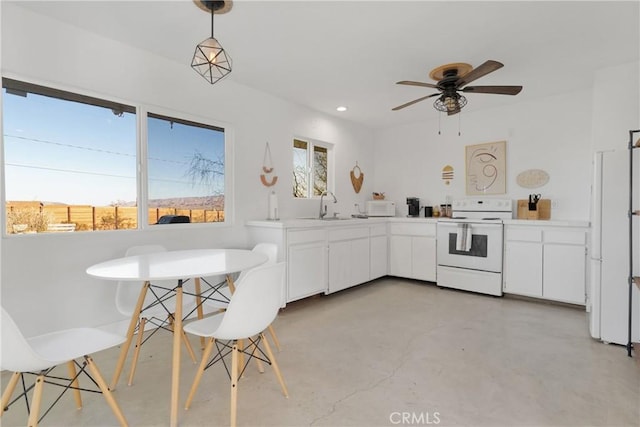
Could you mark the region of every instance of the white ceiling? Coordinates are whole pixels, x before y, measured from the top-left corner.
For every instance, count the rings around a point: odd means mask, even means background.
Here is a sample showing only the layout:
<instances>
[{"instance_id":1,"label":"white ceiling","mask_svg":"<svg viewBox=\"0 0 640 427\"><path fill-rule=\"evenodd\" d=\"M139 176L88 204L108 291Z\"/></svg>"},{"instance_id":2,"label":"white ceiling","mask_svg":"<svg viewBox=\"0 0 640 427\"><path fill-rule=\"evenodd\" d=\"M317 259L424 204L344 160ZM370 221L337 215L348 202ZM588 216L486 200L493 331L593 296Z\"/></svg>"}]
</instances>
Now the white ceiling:
<instances>
[{"instance_id":1,"label":"white ceiling","mask_svg":"<svg viewBox=\"0 0 640 427\"><path fill-rule=\"evenodd\" d=\"M430 81L428 75L430 70L445 63L466 62L476 67L489 58L500 61L506 66L476 81L474 85L524 85L523 91L517 97L482 94L467 94L468 103L463 112L567 92L591 86L594 71L607 66L639 60L640 56L639 1L568 1L564 2L534 1L461 2L457 1L256 1L236 0L230 13L215 16L215 36L233 58L233 72L226 78L309 107L372 127L381 127L438 118L430 99L397 112L390 111L393 107L434 92L429 88L395 85L400 80ZM168 1L19 1L18 5L73 25L154 53L189 66L195 45L210 36L210 16L188 0ZM346 114L334 111L338 105L348 105ZM202 79L203 88L215 91L216 85L210 86Z\"/></svg>"}]
</instances>

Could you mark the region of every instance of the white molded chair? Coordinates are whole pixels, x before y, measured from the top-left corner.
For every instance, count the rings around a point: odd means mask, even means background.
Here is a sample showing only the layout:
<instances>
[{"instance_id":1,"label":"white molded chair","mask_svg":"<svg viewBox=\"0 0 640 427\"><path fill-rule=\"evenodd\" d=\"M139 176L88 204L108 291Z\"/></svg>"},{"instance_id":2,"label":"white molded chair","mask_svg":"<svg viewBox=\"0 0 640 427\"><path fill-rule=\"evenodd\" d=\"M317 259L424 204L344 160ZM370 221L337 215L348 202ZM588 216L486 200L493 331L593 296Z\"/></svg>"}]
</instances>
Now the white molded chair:
<instances>
[{"instance_id":1,"label":"white molded chair","mask_svg":"<svg viewBox=\"0 0 640 427\"><path fill-rule=\"evenodd\" d=\"M280 297L285 271L285 262L271 265L262 266L249 270L242 279L242 285L237 287L225 311L210 317L187 324L183 329L188 333L209 338L199 367L184 408L189 408L204 371L218 361L223 361L231 380L231 426L236 426L238 380L249 362L254 358L263 372L260 361L271 364L284 394L288 398L288 392L277 363L269 344L263 333L276 317L280 307ZM229 353L231 348L231 369L228 368L224 356ZM240 354L248 356L246 364L239 366ZM250 345L243 349L237 343L241 340L248 340ZM217 353L210 359L215 345Z\"/></svg>"},{"instance_id":2,"label":"white molded chair","mask_svg":"<svg viewBox=\"0 0 640 427\"><path fill-rule=\"evenodd\" d=\"M138 336L131 364L131 368L128 380L128 385L132 384L142 344L160 329L173 331L173 319L175 311L175 293L173 289L177 286L177 281L166 280L150 283L156 287L147 287L145 298L139 318L137 328ZM134 314L139 296L144 283L137 284L132 282L118 282L116 293L116 307L121 314L132 317ZM130 247L126 252L125 256L141 255L168 251L163 245L142 245ZM183 293L183 313L186 317L195 308L195 296L191 293ZM195 353L187 340L183 340L192 361L196 363ZM111 386L115 388L122 366L118 365ZM156 326L146 339L144 333L149 324Z\"/></svg>"},{"instance_id":3,"label":"white molded chair","mask_svg":"<svg viewBox=\"0 0 640 427\"><path fill-rule=\"evenodd\" d=\"M204 300L203 304L219 310L225 310L232 295L232 291L229 286L221 286L215 292L214 296L212 292L210 298ZM276 244L270 243L260 243L255 245L252 251L264 254L269 258L263 266L275 264L277 262L278 248ZM281 349L280 343L272 326L270 325L268 329L270 334L279 352ZM241 286L245 276L251 270L241 272L237 279L234 280L234 287Z\"/></svg>"},{"instance_id":4,"label":"white molded chair","mask_svg":"<svg viewBox=\"0 0 640 427\"><path fill-rule=\"evenodd\" d=\"M76 404L79 410L82 406L80 390L102 393L121 426L128 426L127 422L105 381L90 354L116 346L124 342L125 337L93 328L75 328L45 334L30 338L25 338L12 318L2 306L1 315L1 350L0 369L14 372L11 377L2 396L2 413L23 396L29 409L28 426L35 426L48 413L62 395L69 389L73 390ZM44 382L64 388L60 395L42 417L39 418ZM79 378L84 373L100 390L80 389ZM54 367L67 364L69 378L62 378L59 373L53 374ZM16 387L21 378L22 392L16 399L10 401ZM25 380L26 375L32 375L36 378L32 386L26 387ZM32 399L29 403L28 394L33 389Z\"/></svg>"}]
</instances>

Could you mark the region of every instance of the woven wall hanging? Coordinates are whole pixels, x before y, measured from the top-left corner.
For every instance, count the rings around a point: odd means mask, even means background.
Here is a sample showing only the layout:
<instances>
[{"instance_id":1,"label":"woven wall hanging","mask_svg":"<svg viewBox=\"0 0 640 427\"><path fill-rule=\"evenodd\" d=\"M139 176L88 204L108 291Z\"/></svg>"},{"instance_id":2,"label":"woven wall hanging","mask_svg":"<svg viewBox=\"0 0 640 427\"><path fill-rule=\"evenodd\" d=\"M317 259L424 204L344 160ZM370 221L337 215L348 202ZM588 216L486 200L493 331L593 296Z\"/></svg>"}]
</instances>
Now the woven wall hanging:
<instances>
[{"instance_id":1,"label":"woven wall hanging","mask_svg":"<svg viewBox=\"0 0 640 427\"><path fill-rule=\"evenodd\" d=\"M276 184L279 176L273 175L269 181L267 178L267 174L271 174L274 170L270 149L269 143L267 142L265 147L265 151L264 153L262 171L264 172L260 175L260 179L263 185L267 187L270 187Z\"/></svg>"}]
</instances>

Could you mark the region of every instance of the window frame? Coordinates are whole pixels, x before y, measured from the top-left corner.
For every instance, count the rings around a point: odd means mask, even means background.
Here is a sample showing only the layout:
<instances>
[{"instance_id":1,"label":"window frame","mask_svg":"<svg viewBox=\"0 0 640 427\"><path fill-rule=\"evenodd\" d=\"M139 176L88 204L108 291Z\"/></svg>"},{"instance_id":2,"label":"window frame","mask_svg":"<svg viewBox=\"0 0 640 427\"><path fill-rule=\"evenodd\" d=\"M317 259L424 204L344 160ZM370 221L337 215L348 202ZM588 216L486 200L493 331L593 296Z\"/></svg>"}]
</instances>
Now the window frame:
<instances>
[{"instance_id":1,"label":"window frame","mask_svg":"<svg viewBox=\"0 0 640 427\"><path fill-rule=\"evenodd\" d=\"M138 182L140 198L144 200L144 208L138 210L138 217L139 229L158 230L166 229L167 225L172 228L215 227L231 226L235 223L233 187L233 138L234 130L229 124L195 115L155 106L151 107L145 105L140 107L138 111L139 129L141 136L138 146L139 150L138 159L139 163ZM225 163L224 167L225 181L224 189L225 205L225 216L224 221L217 222L187 223L165 224L161 227L148 223L148 161L148 131L147 126L149 114L166 119L174 118L176 122L185 124L222 129L224 134L224 143Z\"/></svg>"},{"instance_id":2,"label":"window frame","mask_svg":"<svg viewBox=\"0 0 640 427\"><path fill-rule=\"evenodd\" d=\"M0 202L2 206L0 218L3 237L22 238L29 236L51 236L90 235L91 233L130 232L153 230L167 230L167 226L174 228L226 227L235 224L234 199L234 181L233 177L234 161L234 129L229 123L188 113L126 100L93 92L89 90L67 86L49 82L37 81L3 72L0 78L0 86L4 89L6 80L12 90L32 92L60 99L131 112L136 115L136 173L137 227L132 229L98 230L69 233L30 233L22 234L10 233L7 229L6 193L4 184L0 184ZM216 222L177 224L167 224L162 227L155 227L155 224L148 224L148 210L147 135L147 117L149 113L153 115L162 116L197 125L223 129L224 133L225 177L224 181L225 213L224 221ZM2 167L0 173L0 182L5 183L5 150L3 120L0 120L0 163ZM0 90L0 114L3 114L4 105L3 90Z\"/></svg>"},{"instance_id":3,"label":"window frame","mask_svg":"<svg viewBox=\"0 0 640 427\"><path fill-rule=\"evenodd\" d=\"M324 191L335 193L335 181L334 177L335 165L335 144L311 138L298 136L293 136L291 145L292 153L292 159L291 164L293 169L293 150L295 147L295 142L296 140L307 143L307 164L308 168L307 173L307 177L309 184L307 191L307 195L304 197L295 197L291 192L293 200L309 200L318 199L322 196L313 194L313 187L314 165L313 156L315 151L314 148L319 147L326 149L327 153L326 190Z\"/></svg>"}]
</instances>

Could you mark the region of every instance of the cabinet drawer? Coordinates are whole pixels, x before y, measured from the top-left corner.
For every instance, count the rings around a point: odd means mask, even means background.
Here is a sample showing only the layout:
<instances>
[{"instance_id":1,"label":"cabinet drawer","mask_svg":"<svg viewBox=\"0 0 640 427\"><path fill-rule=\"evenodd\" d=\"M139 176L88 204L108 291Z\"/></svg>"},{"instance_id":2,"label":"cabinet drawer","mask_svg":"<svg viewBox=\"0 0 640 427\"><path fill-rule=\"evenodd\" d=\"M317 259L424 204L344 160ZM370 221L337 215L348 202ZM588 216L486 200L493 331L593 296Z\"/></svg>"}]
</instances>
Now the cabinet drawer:
<instances>
[{"instance_id":1,"label":"cabinet drawer","mask_svg":"<svg viewBox=\"0 0 640 427\"><path fill-rule=\"evenodd\" d=\"M544 235L544 243L559 243L563 244L586 245L586 232L583 230L545 230Z\"/></svg>"},{"instance_id":2,"label":"cabinet drawer","mask_svg":"<svg viewBox=\"0 0 640 427\"><path fill-rule=\"evenodd\" d=\"M322 229L314 229L312 230L305 230L289 231L287 235L287 244L294 244L312 242L325 240L326 236L326 230Z\"/></svg>"},{"instance_id":3,"label":"cabinet drawer","mask_svg":"<svg viewBox=\"0 0 640 427\"><path fill-rule=\"evenodd\" d=\"M505 239L508 241L517 241L538 242L542 242L542 230L537 228L522 228L518 227L514 228L510 227L507 227L505 233Z\"/></svg>"},{"instance_id":4,"label":"cabinet drawer","mask_svg":"<svg viewBox=\"0 0 640 427\"><path fill-rule=\"evenodd\" d=\"M387 232L387 228L386 224L378 224L376 225L370 226L370 236L386 236Z\"/></svg>"},{"instance_id":5,"label":"cabinet drawer","mask_svg":"<svg viewBox=\"0 0 640 427\"><path fill-rule=\"evenodd\" d=\"M436 236L436 223L420 224L394 223L390 225L390 234L401 235L424 236Z\"/></svg>"},{"instance_id":6,"label":"cabinet drawer","mask_svg":"<svg viewBox=\"0 0 640 427\"><path fill-rule=\"evenodd\" d=\"M328 231L328 235L329 241L349 240L369 237L369 230L367 226L363 227L353 228L348 228L332 229Z\"/></svg>"}]
</instances>

